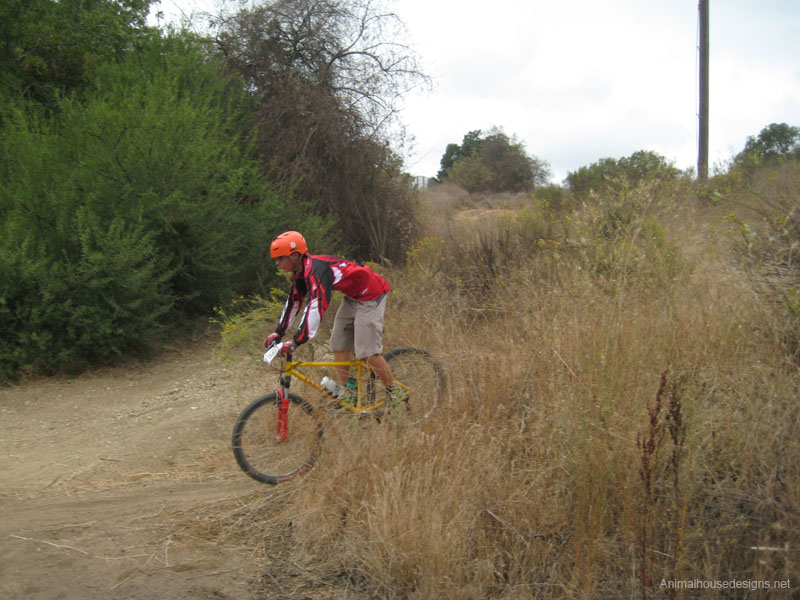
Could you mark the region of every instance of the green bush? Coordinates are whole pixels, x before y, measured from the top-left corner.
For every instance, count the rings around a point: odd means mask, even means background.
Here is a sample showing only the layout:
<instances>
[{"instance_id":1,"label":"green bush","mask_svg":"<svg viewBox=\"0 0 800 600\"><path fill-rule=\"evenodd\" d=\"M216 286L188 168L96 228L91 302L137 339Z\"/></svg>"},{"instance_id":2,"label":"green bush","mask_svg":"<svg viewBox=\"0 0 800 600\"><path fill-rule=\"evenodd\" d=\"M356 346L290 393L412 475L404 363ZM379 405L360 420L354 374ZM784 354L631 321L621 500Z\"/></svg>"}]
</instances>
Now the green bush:
<instances>
[{"instance_id":1,"label":"green bush","mask_svg":"<svg viewBox=\"0 0 800 600\"><path fill-rule=\"evenodd\" d=\"M550 176L549 165L540 159L528 155L523 144L514 137L509 137L499 129L494 128L485 134L479 130L472 131L465 135L462 145L449 144L441 160L441 168L437 176L440 181L457 184L470 192L516 192L533 190L537 186L544 185Z\"/></svg>"},{"instance_id":2,"label":"green bush","mask_svg":"<svg viewBox=\"0 0 800 600\"><path fill-rule=\"evenodd\" d=\"M587 199L593 195L596 197L616 194L622 189L629 186L649 182L665 185L680 178L682 174L672 163L662 156L652 151L638 151L629 156L619 159L603 158L588 166L581 167L576 171L568 173L566 180L567 185L574 196L580 199Z\"/></svg>"},{"instance_id":3,"label":"green bush","mask_svg":"<svg viewBox=\"0 0 800 600\"><path fill-rule=\"evenodd\" d=\"M0 309L3 337L0 346L1 378L11 379L18 370L37 372L74 371L125 352L146 347L171 323L206 313L238 294L270 289L277 273L265 251L271 238L285 228L302 228L313 241L325 232L318 220L304 216L303 206L274 192L251 156L250 124L246 119L250 101L240 83L225 76L190 37L153 38L122 62L105 64L81 99L63 97L50 117L29 105L7 106L0 136Z\"/></svg>"}]
</instances>

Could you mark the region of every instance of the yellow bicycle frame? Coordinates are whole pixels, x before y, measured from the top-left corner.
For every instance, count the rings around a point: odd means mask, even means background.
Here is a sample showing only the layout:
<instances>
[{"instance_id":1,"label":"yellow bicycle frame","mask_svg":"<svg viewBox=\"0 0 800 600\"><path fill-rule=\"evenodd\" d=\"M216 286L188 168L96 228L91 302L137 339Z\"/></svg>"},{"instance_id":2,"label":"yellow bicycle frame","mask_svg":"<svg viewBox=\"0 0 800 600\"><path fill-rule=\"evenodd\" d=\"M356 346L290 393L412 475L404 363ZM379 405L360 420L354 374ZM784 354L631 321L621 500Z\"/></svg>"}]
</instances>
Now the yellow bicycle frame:
<instances>
[{"instance_id":1,"label":"yellow bicycle frame","mask_svg":"<svg viewBox=\"0 0 800 600\"><path fill-rule=\"evenodd\" d=\"M343 361L299 361L287 360L282 375L295 378L324 394L329 395L319 383L313 380L298 369L303 368L340 367L356 367L356 400L354 404L341 400L337 400L339 405L356 413L376 410L383 405L383 394L372 403L366 404L366 394L362 387L362 377L365 371L373 371L363 360Z\"/></svg>"}]
</instances>

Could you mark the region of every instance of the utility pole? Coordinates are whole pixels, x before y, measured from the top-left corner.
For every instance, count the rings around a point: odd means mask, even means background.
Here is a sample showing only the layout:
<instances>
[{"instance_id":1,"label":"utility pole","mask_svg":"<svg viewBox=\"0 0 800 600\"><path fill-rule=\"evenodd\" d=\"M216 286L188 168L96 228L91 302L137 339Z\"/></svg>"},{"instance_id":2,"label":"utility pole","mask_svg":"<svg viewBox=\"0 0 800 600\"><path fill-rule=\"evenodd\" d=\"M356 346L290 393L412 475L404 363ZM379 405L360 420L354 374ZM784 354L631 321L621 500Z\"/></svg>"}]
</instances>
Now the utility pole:
<instances>
[{"instance_id":1,"label":"utility pole","mask_svg":"<svg viewBox=\"0 0 800 600\"><path fill-rule=\"evenodd\" d=\"M704 182L708 180L709 130L709 0L699 0L698 14L699 32L699 131L697 173L698 181Z\"/></svg>"}]
</instances>

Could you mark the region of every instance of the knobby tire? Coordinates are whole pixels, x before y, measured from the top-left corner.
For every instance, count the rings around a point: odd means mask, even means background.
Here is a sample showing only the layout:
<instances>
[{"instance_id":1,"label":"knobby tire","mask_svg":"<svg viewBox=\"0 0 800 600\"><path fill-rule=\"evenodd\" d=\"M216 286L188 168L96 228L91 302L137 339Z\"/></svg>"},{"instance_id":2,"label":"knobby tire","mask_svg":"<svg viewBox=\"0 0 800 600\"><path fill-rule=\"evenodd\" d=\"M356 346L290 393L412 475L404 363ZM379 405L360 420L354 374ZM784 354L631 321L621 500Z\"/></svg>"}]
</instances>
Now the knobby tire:
<instances>
[{"instance_id":1,"label":"knobby tire","mask_svg":"<svg viewBox=\"0 0 800 600\"><path fill-rule=\"evenodd\" d=\"M233 451L237 462L244 472L257 481L273 485L305 472L312 467L319 453L323 429L316 410L303 398L294 394L288 394L288 416L282 418L279 414L281 410L281 400L278 392L273 392L255 400L242 411L235 423L232 440ZM280 432L285 426L285 436Z\"/></svg>"},{"instance_id":2,"label":"knobby tire","mask_svg":"<svg viewBox=\"0 0 800 600\"><path fill-rule=\"evenodd\" d=\"M430 353L422 349L413 347L401 347L390 351L384 355L392 371L393 377L407 387L407 397L403 403L398 406L388 407L389 416L397 423L406 426L418 425L428 419L437 409L441 403L444 395L446 385L444 373L439 364Z\"/></svg>"}]
</instances>

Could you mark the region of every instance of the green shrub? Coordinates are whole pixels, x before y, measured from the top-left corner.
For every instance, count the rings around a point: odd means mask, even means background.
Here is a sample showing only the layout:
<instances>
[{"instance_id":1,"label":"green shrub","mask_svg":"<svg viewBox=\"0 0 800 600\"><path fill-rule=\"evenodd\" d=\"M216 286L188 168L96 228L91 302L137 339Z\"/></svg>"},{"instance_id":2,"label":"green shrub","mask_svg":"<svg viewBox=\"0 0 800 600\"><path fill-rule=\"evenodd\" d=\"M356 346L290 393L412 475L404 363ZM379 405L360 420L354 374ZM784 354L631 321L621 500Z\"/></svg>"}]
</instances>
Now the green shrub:
<instances>
[{"instance_id":1,"label":"green shrub","mask_svg":"<svg viewBox=\"0 0 800 600\"><path fill-rule=\"evenodd\" d=\"M652 151L637 151L631 155L620 159L604 158L588 166L580 167L577 171L568 173L566 182L573 195L577 198L586 200L593 196L614 195L626 186L648 183L666 185L681 178L682 174L672 163L662 156Z\"/></svg>"},{"instance_id":2,"label":"green shrub","mask_svg":"<svg viewBox=\"0 0 800 600\"><path fill-rule=\"evenodd\" d=\"M169 324L207 313L239 294L268 289L277 281L275 269L265 250L276 233L289 228L302 229L312 241L324 237L325 229L319 220L304 215L303 206L273 191L253 160L247 115L250 101L240 83L225 76L190 37L163 38L155 37L120 63L104 64L82 98L61 98L55 113L47 117L30 105L8 106L0 134L0 312L3 335L0 352L4 380L19 370L36 372L73 371L149 345Z\"/></svg>"}]
</instances>

